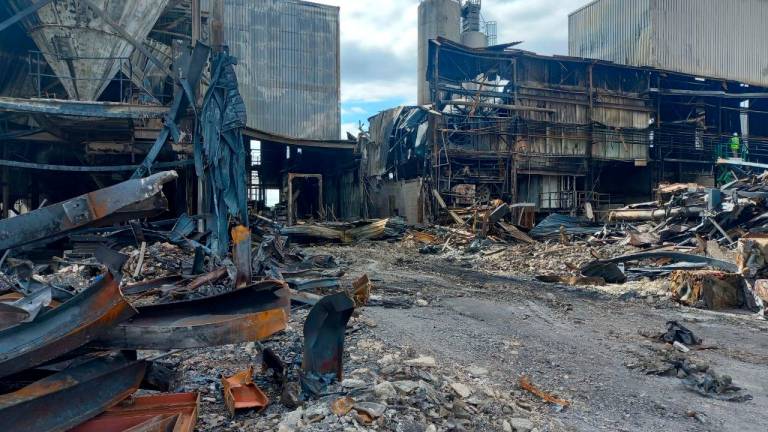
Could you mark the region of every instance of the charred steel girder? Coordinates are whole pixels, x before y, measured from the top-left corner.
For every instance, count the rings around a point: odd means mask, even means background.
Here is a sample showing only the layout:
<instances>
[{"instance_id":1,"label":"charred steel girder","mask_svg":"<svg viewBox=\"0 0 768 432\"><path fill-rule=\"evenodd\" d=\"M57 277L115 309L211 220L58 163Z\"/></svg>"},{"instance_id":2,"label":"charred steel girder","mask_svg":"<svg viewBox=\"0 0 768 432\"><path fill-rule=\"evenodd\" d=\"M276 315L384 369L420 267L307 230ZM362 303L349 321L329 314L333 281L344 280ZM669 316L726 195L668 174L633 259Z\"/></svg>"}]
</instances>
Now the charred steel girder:
<instances>
[{"instance_id":1,"label":"charred steel girder","mask_svg":"<svg viewBox=\"0 0 768 432\"><path fill-rule=\"evenodd\" d=\"M120 292L118 284L110 273L105 273L97 282L62 305L39 316L35 321L14 326L0 332L0 378L41 364L58 357L84 345L118 323L130 317L136 313L135 309L125 300Z\"/></svg>"},{"instance_id":2,"label":"charred steel girder","mask_svg":"<svg viewBox=\"0 0 768 432\"><path fill-rule=\"evenodd\" d=\"M146 178L130 180L74 198L70 200L42 208L16 217L0 220L0 250L22 245L76 229L106 217L133 204L147 200L160 192L162 185L179 177L175 171L167 171L158 173Z\"/></svg>"},{"instance_id":3,"label":"charred steel girder","mask_svg":"<svg viewBox=\"0 0 768 432\"><path fill-rule=\"evenodd\" d=\"M15 392L0 396L0 430L10 432L34 431L39 432L56 432L65 431L97 415L136 391L145 373L146 363L142 361L131 361L121 355L112 355L93 359L69 368L33 383Z\"/></svg>"},{"instance_id":4,"label":"charred steel girder","mask_svg":"<svg viewBox=\"0 0 768 432\"><path fill-rule=\"evenodd\" d=\"M265 281L251 286L215 296L185 301L139 307L138 313L134 318L108 330L105 334L91 344L94 348L117 349L154 349L159 350L216 346L264 339L285 328L289 316L290 296L284 281Z\"/></svg>"}]
</instances>

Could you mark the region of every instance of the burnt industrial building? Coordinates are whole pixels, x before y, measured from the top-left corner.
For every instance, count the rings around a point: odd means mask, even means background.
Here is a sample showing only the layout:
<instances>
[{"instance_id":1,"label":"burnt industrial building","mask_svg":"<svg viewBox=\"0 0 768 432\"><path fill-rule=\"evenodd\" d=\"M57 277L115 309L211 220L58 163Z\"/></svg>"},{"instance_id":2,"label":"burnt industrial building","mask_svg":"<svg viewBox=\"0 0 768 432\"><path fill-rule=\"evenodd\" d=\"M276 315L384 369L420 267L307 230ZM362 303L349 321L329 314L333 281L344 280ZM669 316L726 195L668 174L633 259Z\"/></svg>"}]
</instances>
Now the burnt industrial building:
<instances>
[{"instance_id":1,"label":"burnt industrial building","mask_svg":"<svg viewBox=\"0 0 768 432\"><path fill-rule=\"evenodd\" d=\"M620 64L607 60L570 56L544 56L515 48L515 43L472 48L441 37L430 41L424 78L429 85L430 105L393 108L370 118L370 134L362 140L363 169L368 187L379 191L371 201L372 215L403 214L412 222L428 221L438 214L433 190L451 205L466 206L500 199L540 213L562 212L600 217L612 208L652 199L655 186L663 182L693 182L712 186L734 178L730 173L733 166L766 163L768 138L765 108L766 88L753 81L746 83L724 73L714 76L696 74L690 69L670 70L643 64ZM571 16L571 35L578 34L580 16L599 5L591 5ZM737 155L727 145L735 133L742 144ZM616 2L598 2L616 6Z\"/></svg>"},{"instance_id":2,"label":"burnt industrial building","mask_svg":"<svg viewBox=\"0 0 768 432\"><path fill-rule=\"evenodd\" d=\"M241 137L249 198L253 208L264 209L268 194L285 207L302 208L301 218L319 218L321 214L353 217L361 213L347 199L356 174L353 143L339 138L339 8L298 1L244 0L202 1L84 1L68 0L32 1L20 0L0 4L3 37L0 44L4 180L3 215L18 213L37 207L41 201L55 202L124 179L149 155L160 164L153 167L176 168L181 177L173 186L171 205L177 212L203 213L192 163L200 117L196 111L211 83L213 71L204 53L224 49L232 56L246 115ZM181 96L182 103L169 135L164 132L169 122L168 113ZM196 77L186 69L199 43Z\"/></svg>"}]
</instances>

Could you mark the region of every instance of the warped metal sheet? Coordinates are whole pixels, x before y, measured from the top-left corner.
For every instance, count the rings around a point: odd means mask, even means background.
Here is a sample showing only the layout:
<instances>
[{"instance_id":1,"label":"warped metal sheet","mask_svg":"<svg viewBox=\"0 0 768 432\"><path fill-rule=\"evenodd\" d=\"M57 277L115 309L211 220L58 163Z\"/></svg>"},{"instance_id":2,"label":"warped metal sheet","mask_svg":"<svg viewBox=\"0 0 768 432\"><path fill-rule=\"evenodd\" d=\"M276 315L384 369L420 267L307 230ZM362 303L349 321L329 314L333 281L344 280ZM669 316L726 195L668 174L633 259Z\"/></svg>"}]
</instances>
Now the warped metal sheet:
<instances>
[{"instance_id":1,"label":"warped metal sheet","mask_svg":"<svg viewBox=\"0 0 768 432\"><path fill-rule=\"evenodd\" d=\"M0 250L22 245L69 231L89 224L127 207L132 204L144 201L161 192L162 185L179 177L175 171L164 171L143 179L136 179L127 181L77 197L67 201L38 209L13 218L0 220Z\"/></svg>"},{"instance_id":2,"label":"warped metal sheet","mask_svg":"<svg viewBox=\"0 0 768 432\"><path fill-rule=\"evenodd\" d=\"M219 295L193 300L139 307L137 316L109 330L90 345L96 348L147 349L155 349L159 350L216 346L263 339L285 328L289 315L290 299L288 289L283 281L265 281L254 285Z\"/></svg>"},{"instance_id":3,"label":"warped metal sheet","mask_svg":"<svg viewBox=\"0 0 768 432\"><path fill-rule=\"evenodd\" d=\"M304 337L304 352L302 368L306 372L312 372L320 375L333 374L341 381L343 372L342 361L346 325L354 309L354 303L344 292L324 297L312 308L305 322L303 333Z\"/></svg>"},{"instance_id":4,"label":"warped metal sheet","mask_svg":"<svg viewBox=\"0 0 768 432\"><path fill-rule=\"evenodd\" d=\"M15 392L0 396L0 430L8 432L54 432L65 431L95 416L136 391L145 373L146 363L142 361L130 361L121 355L96 358L35 382Z\"/></svg>"},{"instance_id":5,"label":"warped metal sheet","mask_svg":"<svg viewBox=\"0 0 768 432\"><path fill-rule=\"evenodd\" d=\"M110 273L106 273L91 286L62 305L41 315L33 322L16 325L0 332L0 377L9 375L51 360L82 346L103 333L109 328L135 314L135 310L122 296L117 282Z\"/></svg>"}]
</instances>

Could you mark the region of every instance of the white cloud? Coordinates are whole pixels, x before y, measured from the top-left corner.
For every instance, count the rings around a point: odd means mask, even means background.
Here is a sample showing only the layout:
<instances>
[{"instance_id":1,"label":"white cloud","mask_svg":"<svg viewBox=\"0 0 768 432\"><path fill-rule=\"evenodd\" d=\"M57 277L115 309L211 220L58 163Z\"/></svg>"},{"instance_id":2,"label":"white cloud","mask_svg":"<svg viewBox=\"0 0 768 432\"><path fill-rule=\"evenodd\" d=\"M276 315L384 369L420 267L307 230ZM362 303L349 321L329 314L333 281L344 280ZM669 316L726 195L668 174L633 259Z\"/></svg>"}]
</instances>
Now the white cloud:
<instances>
[{"instance_id":1,"label":"white cloud","mask_svg":"<svg viewBox=\"0 0 768 432\"><path fill-rule=\"evenodd\" d=\"M400 56L416 58L414 49L417 36L417 14L418 0L320 0L314 2L332 5L340 7L341 31L341 42L353 42L364 48L374 48L395 53Z\"/></svg>"},{"instance_id":2,"label":"white cloud","mask_svg":"<svg viewBox=\"0 0 768 432\"><path fill-rule=\"evenodd\" d=\"M316 2L340 7L342 59L342 102L346 104L398 99L410 104L414 103L416 98L416 73L418 25L417 18L418 0L313 0ZM546 54L567 54L567 14L586 4L589 0L484 0L482 14L486 20L497 21L499 32L498 43L520 40L525 42L521 48Z\"/></svg>"},{"instance_id":3,"label":"white cloud","mask_svg":"<svg viewBox=\"0 0 768 432\"><path fill-rule=\"evenodd\" d=\"M524 41L520 48L545 54L567 54L568 25L568 14L586 4L588 0L539 0L535 1L527 0L485 0L483 4L483 15L486 20L498 22L498 43L517 41Z\"/></svg>"},{"instance_id":4,"label":"white cloud","mask_svg":"<svg viewBox=\"0 0 768 432\"><path fill-rule=\"evenodd\" d=\"M415 74L413 77L396 80L379 80L373 77L369 81L355 82L342 82L341 97L342 103L368 102L367 103L393 99L400 99L411 104L415 103L416 95L416 91Z\"/></svg>"}]
</instances>

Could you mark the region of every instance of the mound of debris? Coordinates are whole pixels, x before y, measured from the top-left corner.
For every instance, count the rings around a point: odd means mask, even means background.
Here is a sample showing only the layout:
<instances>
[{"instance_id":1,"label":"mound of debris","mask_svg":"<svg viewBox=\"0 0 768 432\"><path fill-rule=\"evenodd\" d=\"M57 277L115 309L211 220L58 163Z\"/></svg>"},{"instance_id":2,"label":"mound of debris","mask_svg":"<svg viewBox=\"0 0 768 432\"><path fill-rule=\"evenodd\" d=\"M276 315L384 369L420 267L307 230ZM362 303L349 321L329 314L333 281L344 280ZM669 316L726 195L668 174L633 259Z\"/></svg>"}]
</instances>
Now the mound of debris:
<instances>
[{"instance_id":1,"label":"mound of debris","mask_svg":"<svg viewBox=\"0 0 768 432\"><path fill-rule=\"evenodd\" d=\"M218 257L207 245L207 234L195 232L196 219L185 215L171 221L141 222L144 216L159 214L167 205L159 186L177 176L172 172L156 174L141 181L133 180L0 222L0 231L17 233L2 240L5 252L0 263L2 287L0 315L0 429L10 431L173 430L181 432L195 430L201 405L209 396L196 385L184 382L184 366L171 361L188 350L215 354L217 347L252 344L252 359L260 357L271 383L264 383L253 368L225 371L215 377L219 385L221 407L233 416L245 409L264 410L271 401L256 382L285 395L284 405L293 409L343 387L345 347L348 319L369 300L372 284L364 274L350 287L342 287L341 272L332 256L309 256L287 239L280 226L260 218L251 223L252 227L232 226L230 254ZM385 415L376 404L359 399L354 411L370 423ZM289 322L304 328L287 351L278 353L276 339L291 332ZM67 247L61 257L43 258L43 247L54 242ZM381 233L399 230L396 223L380 223ZM264 421L264 430L272 430L272 421ZM141 212L133 209L137 202L142 203ZM107 217L111 224L99 226Z\"/></svg>"}]
</instances>

